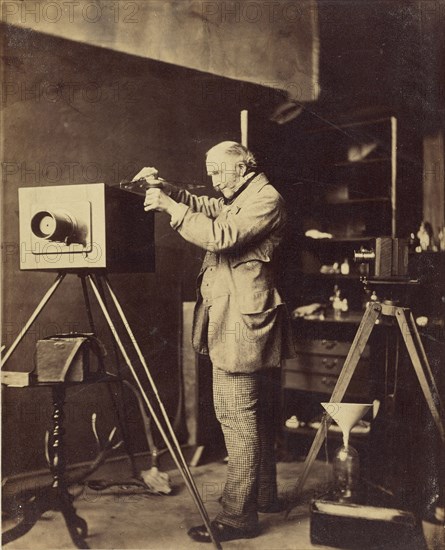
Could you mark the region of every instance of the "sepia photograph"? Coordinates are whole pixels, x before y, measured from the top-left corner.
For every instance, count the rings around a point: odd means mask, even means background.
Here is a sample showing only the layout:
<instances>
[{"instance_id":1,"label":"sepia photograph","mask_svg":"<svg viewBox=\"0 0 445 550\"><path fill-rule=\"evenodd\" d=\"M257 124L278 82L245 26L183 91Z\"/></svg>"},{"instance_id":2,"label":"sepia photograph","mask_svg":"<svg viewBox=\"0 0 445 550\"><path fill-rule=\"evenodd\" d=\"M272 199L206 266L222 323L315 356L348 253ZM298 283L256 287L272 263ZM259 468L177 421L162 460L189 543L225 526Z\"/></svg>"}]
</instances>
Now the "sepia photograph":
<instances>
[{"instance_id":1,"label":"sepia photograph","mask_svg":"<svg viewBox=\"0 0 445 550\"><path fill-rule=\"evenodd\" d=\"M445 550L445 0L0 0L1 322L1 475L2 546L8 550L121 549L134 550L215 549L296 550Z\"/></svg>"}]
</instances>

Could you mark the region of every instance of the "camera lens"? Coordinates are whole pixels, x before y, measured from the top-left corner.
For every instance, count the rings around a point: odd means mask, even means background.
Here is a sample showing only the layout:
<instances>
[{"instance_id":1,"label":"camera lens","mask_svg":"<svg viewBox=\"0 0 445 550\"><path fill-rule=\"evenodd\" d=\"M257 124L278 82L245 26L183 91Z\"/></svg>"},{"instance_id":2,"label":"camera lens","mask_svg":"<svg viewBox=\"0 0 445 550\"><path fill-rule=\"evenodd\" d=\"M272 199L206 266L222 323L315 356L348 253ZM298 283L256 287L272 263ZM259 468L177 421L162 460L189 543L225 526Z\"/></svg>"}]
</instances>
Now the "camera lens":
<instances>
[{"instance_id":1,"label":"camera lens","mask_svg":"<svg viewBox=\"0 0 445 550\"><path fill-rule=\"evenodd\" d=\"M370 262L374 260L375 260L375 254L374 250L368 250L362 247L359 251L354 251L354 261L359 262L357 261L366 262Z\"/></svg>"},{"instance_id":2,"label":"camera lens","mask_svg":"<svg viewBox=\"0 0 445 550\"><path fill-rule=\"evenodd\" d=\"M41 235L45 237L50 237L54 232L56 228L56 222L53 216L50 215L46 215L42 217L41 218L38 225L38 230Z\"/></svg>"},{"instance_id":3,"label":"camera lens","mask_svg":"<svg viewBox=\"0 0 445 550\"><path fill-rule=\"evenodd\" d=\"M48 240L53 241L63 242L71 238L74 233L77 225L68 213L61 211L40 211L34 215L31 221L31 229L35 236Z\"/></svg>"}]
</instances>

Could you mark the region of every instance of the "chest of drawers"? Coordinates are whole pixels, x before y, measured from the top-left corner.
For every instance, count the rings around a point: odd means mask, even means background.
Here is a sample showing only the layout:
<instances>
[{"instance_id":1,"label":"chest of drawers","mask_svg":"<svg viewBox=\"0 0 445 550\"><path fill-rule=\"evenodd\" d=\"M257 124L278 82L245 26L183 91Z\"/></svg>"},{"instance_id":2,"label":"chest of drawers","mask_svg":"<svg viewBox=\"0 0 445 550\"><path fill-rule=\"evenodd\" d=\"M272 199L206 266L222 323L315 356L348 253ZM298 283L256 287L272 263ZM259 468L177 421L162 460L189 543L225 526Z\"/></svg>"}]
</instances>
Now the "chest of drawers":
<instances>
[{"instance_id":1,"label":"chest of drawers","mask_svg":"<svg viewBox=\"0 0 445 550\"><path fill-rule=\"evenodd\" d=\"M283 388L325 394L330 396L345 362L351 343L334 340L321 339L317 340L309 340L299 339L295 343L297 353L296 357L286 360L283 366ZM370 390L369 378L370 358L369 346L366 346L356 370L348 387L347 397L365 399L369 396Z\"/></svg>"}]
</instances>

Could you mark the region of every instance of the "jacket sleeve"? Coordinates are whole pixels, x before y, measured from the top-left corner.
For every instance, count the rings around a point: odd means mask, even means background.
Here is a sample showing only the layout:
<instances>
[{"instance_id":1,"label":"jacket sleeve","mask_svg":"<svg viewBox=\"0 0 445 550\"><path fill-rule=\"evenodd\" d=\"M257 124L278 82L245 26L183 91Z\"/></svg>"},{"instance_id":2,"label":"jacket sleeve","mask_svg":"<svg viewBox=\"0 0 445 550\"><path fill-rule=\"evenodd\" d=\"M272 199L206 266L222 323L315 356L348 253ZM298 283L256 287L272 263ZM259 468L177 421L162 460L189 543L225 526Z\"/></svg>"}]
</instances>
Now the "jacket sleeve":
<instances>
[{"instance_id":1,"label":"jacket sleeve","mask_svg":"<svg viewBox=\"0 0 445 550\"><path fill-rule=\"evenodd\" d=\"M283 225L285 221L285 211L282 197L271 187L268 191L264 189L250 200L248 204L244 204L237 212L232 212L226 217L221 216L217 219L213 219L202 212L195 212L185 207L179 217L172 223L172 227L177 230L184 239L206 250L214 252L228 251L233 248L241 246L258 239Z\"/></svg>"},{"instance_id":2,"label":"jacket sleeve","mask_svg":"<svg viewBox=\"0 0 445 550\"><path fill-rule=\"evenodd\" d=\"M211 218L216 218L219 214L224 204L223 198L218 199L213 197L193 195L185 189L181 189L175 186L172 186L172 191L170 195L174 200L187 206L194 212L200 212Z\"/></svg>"}]
</instances>

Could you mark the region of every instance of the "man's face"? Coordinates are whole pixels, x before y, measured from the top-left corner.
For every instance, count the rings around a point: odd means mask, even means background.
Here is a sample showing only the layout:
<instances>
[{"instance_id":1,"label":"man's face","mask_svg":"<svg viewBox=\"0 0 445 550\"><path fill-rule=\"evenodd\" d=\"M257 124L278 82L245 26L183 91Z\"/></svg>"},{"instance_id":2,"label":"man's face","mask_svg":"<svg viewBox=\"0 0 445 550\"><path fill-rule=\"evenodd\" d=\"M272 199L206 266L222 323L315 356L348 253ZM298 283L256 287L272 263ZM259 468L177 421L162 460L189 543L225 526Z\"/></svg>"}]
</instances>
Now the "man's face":
<instances>
[{"instance_id":1,"label":"man's face","mask_svg":"<svg viewBox=\"0 0 445 550\"><path fill-rule=\"evenodd\" d=\"M245 165L241 158L236 156L222 153L214 153L207 156L206 163L207 174L212 177L212 183L214 188L222 193L226 199L230 199L243 182L242 177L245 171Z\"/></svg>"}]
</instances>

